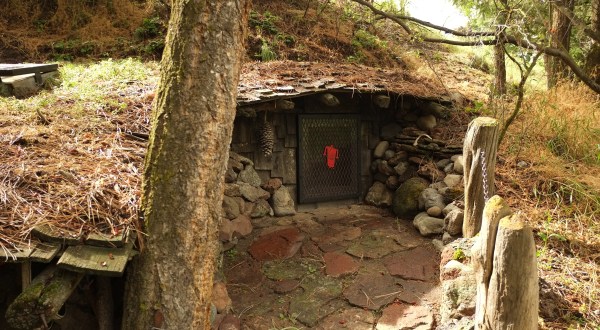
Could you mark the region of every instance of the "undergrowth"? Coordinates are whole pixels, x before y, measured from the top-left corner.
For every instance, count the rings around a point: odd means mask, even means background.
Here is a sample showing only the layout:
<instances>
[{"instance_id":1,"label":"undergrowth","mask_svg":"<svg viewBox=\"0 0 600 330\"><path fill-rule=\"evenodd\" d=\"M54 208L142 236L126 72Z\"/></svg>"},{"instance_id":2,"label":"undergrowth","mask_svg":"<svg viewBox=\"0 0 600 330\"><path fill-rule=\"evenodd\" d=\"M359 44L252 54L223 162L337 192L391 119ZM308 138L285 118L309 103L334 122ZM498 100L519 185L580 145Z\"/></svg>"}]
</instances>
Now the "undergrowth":
<instances>
[{"instance_id":1,"label":"undergrowth","mask_svg":"<svg viewBox=\"0 0 600 330\"><path fill-rule=\"evenodd\" d=\"M545 321L545 327L555 329L598 329L600 323L600 277L600 181L600 98L582 85L566 84L547 92L535 91L528 94L521 114L510 129L501 151L505 159L498 168L500 193L507 196L513 206L525 211L536 234L540 275L542 280L548 287L542 291L542 300L552 295L553 308L548 307L542 308L541 315Z\"/></svg>"}]
</instances>

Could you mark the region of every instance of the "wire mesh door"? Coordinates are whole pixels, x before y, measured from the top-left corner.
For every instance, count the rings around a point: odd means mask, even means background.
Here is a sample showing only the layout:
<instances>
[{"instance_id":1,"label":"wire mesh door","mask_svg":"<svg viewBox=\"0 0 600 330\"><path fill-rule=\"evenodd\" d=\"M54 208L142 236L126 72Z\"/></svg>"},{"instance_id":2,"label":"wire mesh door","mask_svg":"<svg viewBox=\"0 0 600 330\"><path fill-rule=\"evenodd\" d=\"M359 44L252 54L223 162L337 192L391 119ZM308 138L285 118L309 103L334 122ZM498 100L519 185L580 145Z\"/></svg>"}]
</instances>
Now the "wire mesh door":
<instances>
[{"instance_id":1,"label":"wire mesh door","mask_svg":"<svg viewBox=\"0 0 600 330\"><path fill-rule=\"evenodd\" d=\"M350 115L300 115L298 124L299 128L299 203L316 202L358 197L359 193L359 169L358 138L359 122L358 117Z\"/></svg>"}]
</instances>

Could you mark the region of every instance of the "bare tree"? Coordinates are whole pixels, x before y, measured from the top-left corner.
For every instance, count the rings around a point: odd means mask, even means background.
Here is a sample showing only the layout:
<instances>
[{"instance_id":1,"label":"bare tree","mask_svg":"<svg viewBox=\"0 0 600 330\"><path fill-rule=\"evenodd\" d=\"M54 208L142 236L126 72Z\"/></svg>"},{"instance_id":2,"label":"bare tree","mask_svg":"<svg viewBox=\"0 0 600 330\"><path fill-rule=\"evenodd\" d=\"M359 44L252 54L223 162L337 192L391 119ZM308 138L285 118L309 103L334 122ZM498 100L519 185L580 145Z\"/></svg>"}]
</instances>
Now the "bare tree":
<instances>
[{"instance_id":1,"label":"bare tree","mask_svg":"<svg viewBox=\"0 0 600 330\"><path fill-rule=\"evenodd\" d=\"M210 325L210 306L213 276L218 249L217 236L223 189L222 183L226 164L236 106L237 85L241 66L250 0L226 0L218 1L196 0L174 0L161 67L161 78L153 109L152 126L145 164L142 201L147 239L144 250L134 261L127 276L123 329L208 329Z\"/></svg>"}]
</instances>

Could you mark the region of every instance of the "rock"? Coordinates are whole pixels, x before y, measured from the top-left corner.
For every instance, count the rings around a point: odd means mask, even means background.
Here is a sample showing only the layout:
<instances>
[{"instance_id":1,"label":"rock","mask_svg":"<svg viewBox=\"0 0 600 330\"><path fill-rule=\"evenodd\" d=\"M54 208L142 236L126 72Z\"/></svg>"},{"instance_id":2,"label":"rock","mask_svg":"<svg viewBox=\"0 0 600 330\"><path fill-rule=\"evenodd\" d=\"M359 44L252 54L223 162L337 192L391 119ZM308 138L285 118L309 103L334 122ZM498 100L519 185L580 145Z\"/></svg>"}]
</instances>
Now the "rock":
<instances>
[{"instance_id":1,"label":"rock","mask_svg":"<svg viewBox=\"0 0 600 330\"><path fill-rule=\"evenodd\" d=\"M372 205L380 207L388 207L392 205L393 195L391 191L386 188L386 185L380 182L374 182L367 194L365 198L365 202Z\"/></svg>"},{"instance_id":2,"label":"rock","mask_svg":"<svg viewBox=\"0 0 600 330\"><path fill-rule=\"evenodd\" d=\"M389 146L389 142L387 141L380 141L377 145L373 152L374 157L378 158L382 158L385 152L388 148Z\"/></svg>"},{"instance_id":3,"label":"rock","mask_svg":"<svg viewBox=\"0 0 600 330\"><path fill-rule=\"evenodd\" d=\"M424 177L428 179L432 182L435 182L440 181L444 179L446 175L443 171L439 170L433 163L425 163L420 166L417 172L419 175Z\"/></svg>"},{"instance_id":4,"label":"rock","mask_svg":"<svg viewBox=\"0 0 600 330\"><path fill-rule=\"evenodd\" d=\"M439 251L441 252L443 250L444 246L443 240L435 239L432 240L432 245ZM448 233L444 233L445 236Z\"/></svg>"},{"instance_id":5,"label":"rock","mask_svg":"<svg viewBox=\"0 0 600 330\"><path fill-rule=\"evenodd\" d=\"M370 169L371 173L375 173L378 172L378 169L380 162L383 160L379 159L375 159L371 164Z\"/></svg>"},{"instance_id":6,"label":"rock","mask_svg":"<svg viewBox=\"0 0 600 330\"><path fill-rule=\"evenodd\" d=\"M260 199L267 200L270 196L270 194L265 190L259 187L253 186L247 183L240 183L239 186L241 195L247 200L251 202L255 202Z\"/></svg>"},{"instance_id":7,"label":"rock","mask_svg":"<svg viewBox=\"0 0 600 330\"><path fill-rule=\"evenodd\" d=\"M282 186L282 180L279 178L269 178L265 183L261 185L261 188L267 191L271 194L272 194L278 189Z\"/></svg>"},{"instance_id":8,"label":"rock","mask_svg":"<svg viewBox=\"0 0 600 330\"><path fill-rule=\"evenodd\" d=\"M234 197L238 197L242 196L239 185L234 183L225 183L224 188L224 194L225 196Z\"/></svg>"},{"instance_id":9,"label":"rock","mask_svg":"<svg viewBox=\"0 0 600 330\"><path fill-rule=\"evenodd\" d=\"M366 258L377 259L385 256L391 253L406 249L406 247L399 245L391 235L387 232L380 232L374 231L369 234L352 241L351 245L346 249L346 252L351 255L361 259Z\"/></svg>"},{"instance_id":10,"label":"rock","mask_svg":"<svg viewBox=\"0 0 600 330\"><path fill-rule=\"evenodd\" d=\"M234 198L227 196L223 196L222 209L223 216L228 219L234 219L240 215L240 208L238 204Z\"/></svg>"},{"instance_id":11,"label":"rock","mask_svg":"<svg viewBox=\"0 0 600 330\"><path fill-rule=\"evenodd\" d=\"M254 167L250 165L246 165L244 169L238 174L238 180L249 184L254 187L259 187L261 183L261 181L260 177L256 171L255 171Z\"/></svg>"},{"instance_id":12,"label":"rock","mask_svg":"<svg viewBox=\"0 0 600 330\"><path fill-rule=\"evenodd\" d=\"M449 204L442 210L442 214L445 216L453 210L457 209L461 210L460 209L456 204L457 203L453 202Z\"/></svg>"},{"instance_id":13,"label":"rock","mask_svg":"<svg viewBox=\"0 0 600 330\"><path fill-rule=\"evenodd\" d=\"M425 162L425 160L423 156L412 156L408 158L408 160L409 162L419 166Z\"/></svg>"},{"instance_id":14,"label":"rock","mask_svg":"<svg viewBox=\"0 0 600 330\"><path fill-rule=\"evenodd\" d=\"M393 205L392 205L394 214L400 217L407 217L412 216L419 211L419 197L423 191L427 188L428 184L426 180L416 177L414 177L401 184L399 188L395 192L393 198Z\"/></svg>"},{"instance_id":15,"label":"rock","mask_svg":"<svg viewBox=\"0 0 600 330\"><path fill-rule=\"evenodd\" d=\"M274 213L271 207L267 201L263 199L259 199L254 203L254 207L250 213L251 218L260 218L269 215L274 215Z\"/></svg>"},{"instance_id":16,"label":"rock","mask_svg":"<svg viewBox=\"0 0 600 330\"><path fill-rule=\"evenodd\" d=\"M229 157L237 161L243 163L241 164L247 165L254 166L254 164L251 160L236 153L232 151L229 152Z\"/></svg>"},{"instance_id":17,"label":"rock","mask_svg":"<svg viewBox=\"0 0 600 330\"><path fill-rule=\"evenodd\" d=\"M439 192L443 197L444 202L446 203L450 203L457 200L462 199L463 199L464 195L464 185L458 185L454 187L448 187L440 189Z\"/></svg>"},{"instance_id":18,"label":"rock","mask_svg":"<svg viewBox=\"0 0 600 330\"><path fill-rule=\"evenodd\" d=\"M387 180L388 176L380 172L378 172L373 175L373 180L379 182L386 184L385 183Z\"/></svg>"},{"instance_id":19,"label":"rock","mask_svg":"<svg viewBox=\"0 0 600 330\"><path fill-rule=\"evenodd\" d=\"M407 170L409 166L408 162L402 161L401 161L393 168L397 175L403 175Z\"/></svg>"},{"instance_id":20,"label":"rock","mask_svg":"<svg viewBox=\"0 0 600 330\"><path fill-rule=\"evenodd\" d=\"M284 216L294 215L296 213L294 201L291 196L287 188L283 185L274 192L271 198L272 205L274 214L279 217Z\"/></svg>"},{"instance_id":21,"label":"rock","mask_svg":"<svg viewBox=\"0 0 600 330\"><path fill-rule=\"evenodd\" d=\"M388 304L394 301L396 295L391 295L388 293L398 291L398 288L395 283L394 279L390 276L378 272L373 274L366 274L360 275L343 291L343 295L348 301L352 305L371 310L377 310L383 306Z\"/></svg>"},{"instance_id":22,"label":"rock","mask_svg":"<svg viewBox=\"0 0 600 330\"><path fill-rule=\"evenodd\" d=\"M395 137L398 133L402 132L403 127L394 122L386 125L382 127L380 133L381 131L380 136L382 140L389 140Z\"/></svg>"},{"instance_id":23,"label":"rock","mask_svg":"<svg viewBox=\"0 0 600 330\"><path fill-rule=\"evenodd\" d=\"M230 309L232 302L229 296L225 283L221 282L217 282L213 284L212 295L212 302L216 308L217 312L221 314L226 313Z\"/></svg>"},{"instance_id":24,"label":"rock","mask_svg":"<svg viewBox=\"0 0 600 330\"><path fill-rule=\"evenodd\" d=\"M419 246L410 250L398 252L385 258L384 260L384 264L386 268L392 276L398 276L403 279L407 280L430 281L434 280L437 276L437 272L439 256L439 252L431 248L423 246Z\"/></svg>"},{"instance_id":25,"label":"rock","mask_svg":"<svg viewBox=\"0 0 600 330\"><path fill-rule=\"evenodd\" d=\"M238 176L238 174L232 169L228 168L225 173L224 177L224 181L227 183L231 183L236 181Z\"/></svg>"},{"instance_id":26,"label":"rock","mask_svg":"<svg viewBox=\"0 0 600 330\"><path fill-rule=\"evenodd\" d=\"M395 151L390 149L389 149L385 151L384 156L383 156L385 160L389 160L391 158L395 156Z\"/></svg>"},{"instance_id":27,"label":"rock","mask_svg":"<svg viewBox=\"0 0 600 330\"><path fill-rule=\"evenodd\" d=\"M379 161L378 170L379 172L385 174L386 176L395 175L396 173L394 169L390 166L388 165L387 161L383 160L380 163Z\"/></svg>"},{"instance_id":28,"label":"rock","mask_svg":"<svg viewBox=\"0 0 600 330\"><path fill-rule=\"evenodd\" d=\"M460 174L464 174L464 160L462 155L459 155L454 161L453 171Z\"/></svg>"},{"instance_id":29,"label":"rock","mask_svg":"<svg viewBox=\"0 0 600 330\"><path fill-rule=\"evenodd\" d=\"M462 175L452 174L447 174L443 181L446 185L448 187L454 187L458 185L463 183L463 177Z\"/></svg>"},{"instance_id":30,"label":"rock","mask_svg":"<svg viewBox=\"0 0 600 330\"><path fill-rule=\"evenodd\" d=\"M452 162L454 162L459 158L457 157L461 157L464 155L460 154L456 154L452 156L450 157L452 158L450 158Z\"/></svg>"},{"instance_id":31,"label":"rock","mask_svg":"<svg viewBox=\"0 0 600 330\"><path fill-rule=\"evenodd\" d=\"M223 242L228 242L232 240L234 228L231 222L231 220L225 218L221 218L221 222L219 226L219 239Z\"/></svg>"},{"instance_id":32,"label":"rock","mask_svg":"<svg viewBox=\"0 0 600 330\"><path fill-rule=\"evenodd\" d=\"M449 159L442 159L437 162L436 163L436 167L437 165L438 169L443 170L447 165L451 163L451 160Z\"/></svg>"},{"instance_id":33,"label":"rock","mask_svg":"<svg viewBox=\"0 0 600 330\"><path fill-rule=\"evenodd\" d=\"M418 128L424 131L428 131L436 127L437 125L437 120L435 116L431 115L425 115L427 116L422 116L418 118L416 123Z\"/></svg>"},{"instance_id":34,"label":"rock","mask_svg":"<svg viewBox=\"0 0 600 330\"><path fill-rule=\"evenodd\" d=\"M252 232L253 228L251 221L251 219L246 215L241 214L237 217L231 221L232 231L233 229L233 234L237 236L244 237L248 235Z\"/></svg>"},{"instance_id":35,"label":"rock","mask_svg":"<svg viewBox=\"0 0 600 330\"><path fill-rule=\"evenodd\" d=\"M285 279L287 280L276 281L274 285L273 290L277 293L282 294L291 292L296 289L299 285L300 284L299 280L291 279Z\"/></svg>"},{"instance_id":36,"label":"rock","mask_svg":"<svg viewBox=\"0 0 600 330\"><path fill-rule=\"evenodd\" d=\"M357 271L359 267L359 263L346 253L334 252L328 252L323 255L323 259L325 263L326 270L325 271L328 276L339 277L345 275L351 274Z\"/></svg>"},{"instance_id":37,"label":"rock","mask_svg":"<svg viewBox=\"0 0 600 330\"><path fill-rule=\"evenodd\" d=\"M227 314L221 322L219 328L219 330L237 330L241 329L241 324L239 318L231 314Z\"/></svg>"},{"instance_id":38,"label":"rock","mask_svg":"<svg viewBox=\"0 0 600 330\"><path fill-rule=\"evenodd\" d=\"M462 234L462 229L464 217L464 212L459 209L454 209L447 214L444 219L445 229L449 234L454 236Z\"/></svg>"},{"instance_id":39,"label":"rock","mask_svg":"<svg viewBox=\"0 0 600 330\"><path fill-rule=\"evenodd\" d=\"M397 176L389 176L386 181L385 183L386 187L392 191L394 191L399 188L400 183ZM390 192L392 196L393 199L393 193Z\"/></svg>"},{"instance_id":40,"label":"rock","mask_svg":"<svg viewBox=\"0 0 600 330\"><path fill-rule=\"evenodd\" d=\"M302 244L305 237L297 228L288 227L286 228L278 229L267 233L258 237L251 245L248 249L248 251L253 258L259 261L286 259L290 258L296 254Z\"/></svg>"},{"instance_id":41,"label":"rock","mask_svg":"<svg viewBox=\"0 0 600 330\"><path fill-rule=\"evenodd\" d=\"M372 99L373 102L377 107L386 109L389 107L391 99L390 96L386 95L374 95Z\"/></svg>"},{"instance_id":42,"label":"rock","mask_svg":"<svg viewBox=\"0 0 600 330\"><path fill-rule=\"evenodd\" d=\"M405 161L408 157L408 155L406 151L397 151L394 156L389 159L388 160L388 164L391 166L395 166L401 162L401 161Z\"/></svg>"},{"instance_id":43,"label":"rock","mask_svg":"<svg viewBox=\"0 0 600 330\"><path fill-rule=\"evenodd\" d=\"M447 185L443 182L445 181L437 181L439 182L435 182L430 185L429 184L429 188L431 188L439 191L441 189L447 187Z\"/></svg>"},{"instance_id":44,"label":"rock","mask_svg":"<svg viewBox=\"0 0 600 330\"><path fill-rule=\"evenodd\" d=\"M342 283L335 279L322 275L319 273L315 273L314 276L305 278L300 284L304 292L292 299L289 305L289 315L297 315L297 320L311 328L315 326L319 320L347 305L341 300L336 298L340 296L342 291Z\"/></svg>"},{"instance_id":45,"label":"rock","mask_svg":"<svg viewBox=\"0 0 600 330\"><path fill-rule=\"evenodd\" d=\"M377 330L428 330L433 329L434 322L433 313L425 306L394 303L384 308L382 315L379 319L375 328Z\"/></svg>"},{"instance_id":46,"label":"rock","mask_svg":"<svg viewBox=\"0 0 600 330\"><path fill-rule=\"evenodd\" d=\"M443 171L448 174L453 172L454 164L452 163L450 163L444 167Z\"/></svg>"},{"instance_id":47,"label":"rock","mask_svg":"<svg viewBox=\"0 0 600 330\"><path fill-rule=\"evenodd\" d=\"M516 164L517 168L522 169L528 167L528 163L524 161L520 160L522 161L520 161Z\"/></svg>"},{"instance_id":48,"label":"rock","mask_svg":"<svg viewBox=\"0 0 600 330\"><path fill-rule=\"evenodd\" d=\"M456 237L454 237L447 232L444 232L443 236L442 237L442 241L440 241L444 244L442 245L446 245L456 240Z\"/></svg>"},{"instance_id":49,"label":"rock","mask_svg":"<svg viewBox=\"0 0 600 330\"><path fill-rule=\"evenodd\" d=\"M428 216L426 212L421 212L423 213L418 214L413 221L413 225L418 229L421 235L426 236L443 233L444 223L443 219L436 218Z\"/></svg>"},{"instance_id":50,"label":"rock","mask_svg":"<svg viewBox=\"0 0 600 330\"><path fill-rule=\"evenodd\" d=\"M429 102L421 106L423 111L428 114L429 114L433 115L438 118L447 118L450 114L450 110L444 106L439 103L433 102Z\"/></svg>"},{"instance_id":51,"label":"rock","mask_svg":"<svg viewBox=\"0 0 600 330\"><path fill-rule=\"evenodd\" d=\"M337 330L341 329L362 330L372 330L375 319L371 311L352 307L354 308L344 308L328 316L317 324L316 330Z\"/></svg>"},{"instance_id":52,"label":"rock","mask_svg":"<svg viewBox=\"0 0 600 330\"><path fill-rule=\"evenodd\" d=\"M445 206L444 199L442 195L435 189L431 188L426 188L420 193L418 200L418 206L420 210L426 210L432 207L437 206L442 210Z\"/></svg>"},{"instance_id":53,"label":"rock","mask_svg":"<svg viewBox=\"0 0 600 330\"><path fill-rule=\"evenodd\" d=\"M426 210L427 214L432 217L440 217L440 216L442 213L442 209L438 206L432 206Z\"/></svg>"},{"instance_id":54,"label":"rock","mask_svg":"<svg viewBox=\"0 0 600 330\"><path fill-rule=\"evenodd\" d=\"M228 158L227 168L229 169L230 168L234 170L235 172L239 172L244 169L244 165L239 161L235 159L230 157L231 158Z\"/></svg>"},{"instance_id":55,"label":"rock","mask_svg":"<svg viewBox=\"0 0 600 330\"><path fill-rule=\"evenodd\" d=\"M443 324L449 323L451 319L459 319L468 316L472 316L475 311L476 289L477 287L473 270L469 267L454 260L450 260L443 268L441 277L443 278L442 283L442 300L440 303L440 312Z\"/></svg>"}]
</instances>

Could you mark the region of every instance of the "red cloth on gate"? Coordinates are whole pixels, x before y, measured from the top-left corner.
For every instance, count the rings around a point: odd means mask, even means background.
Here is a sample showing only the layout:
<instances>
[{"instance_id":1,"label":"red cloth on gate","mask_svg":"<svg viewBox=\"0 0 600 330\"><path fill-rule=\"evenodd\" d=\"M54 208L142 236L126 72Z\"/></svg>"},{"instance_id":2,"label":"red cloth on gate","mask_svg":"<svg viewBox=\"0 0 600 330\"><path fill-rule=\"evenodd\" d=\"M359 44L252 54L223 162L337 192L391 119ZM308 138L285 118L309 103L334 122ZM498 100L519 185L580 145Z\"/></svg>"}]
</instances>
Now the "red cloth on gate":
<instances>
[{"instance_id":1,"label":"red cloth on gate","mask_svg":"<svg viewBox=\"0 0 600 330\"><path fill-rule=\"evenodd\" d=\"M333 144L330 145L325 147L323 155L326 156L326 161L328 168L333 169L335 166L336 159L339 159L339 153L337 148L335 148Z\"/></svg>"}]
</instances>

